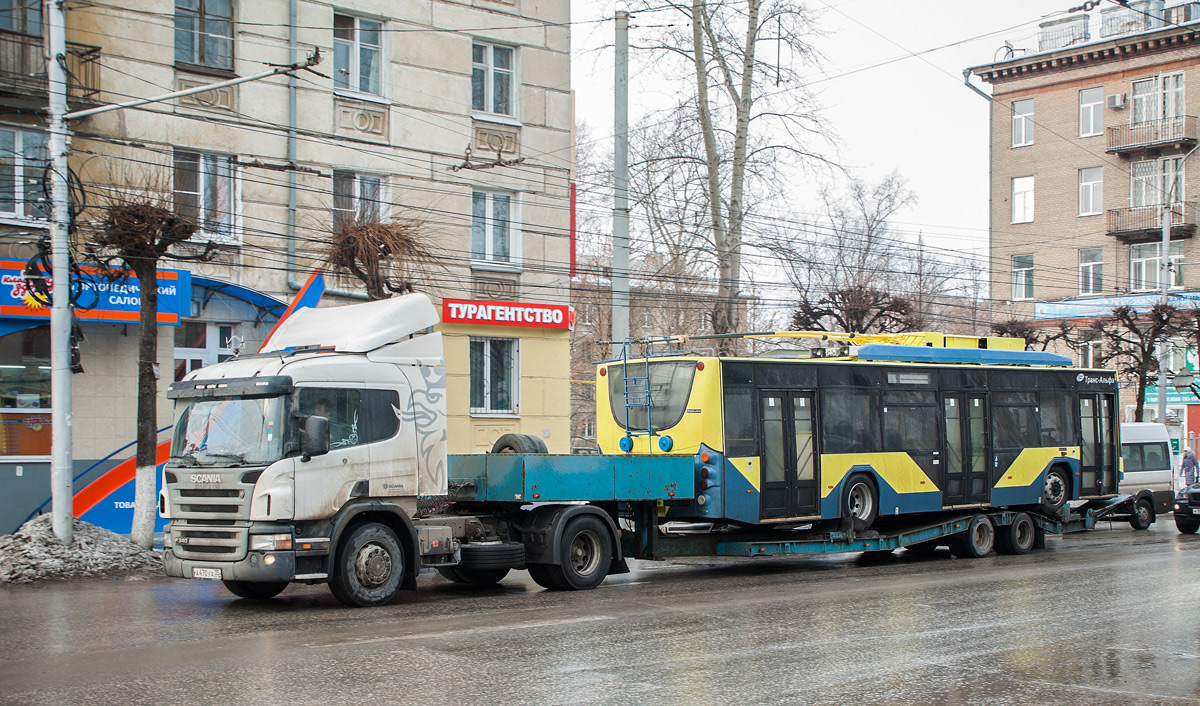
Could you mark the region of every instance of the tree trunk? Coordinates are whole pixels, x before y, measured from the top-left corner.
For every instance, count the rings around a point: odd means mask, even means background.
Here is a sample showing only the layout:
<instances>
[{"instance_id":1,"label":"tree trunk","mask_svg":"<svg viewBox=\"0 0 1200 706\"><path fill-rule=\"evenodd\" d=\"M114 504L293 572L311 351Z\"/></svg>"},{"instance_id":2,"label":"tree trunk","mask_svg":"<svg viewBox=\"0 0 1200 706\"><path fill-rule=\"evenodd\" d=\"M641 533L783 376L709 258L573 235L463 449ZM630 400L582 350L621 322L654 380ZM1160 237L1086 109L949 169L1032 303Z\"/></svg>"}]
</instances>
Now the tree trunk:
<instances>
[{"instance_id":1,"label":"tree trunk","mask_svg":"<svg viewBox=\"0 0 1200 706\"><path fill-rule=\"evenodd\" d=\"M1142 373L1137 375L1137 387L1136 404L1134 416L1134 421L1144 421L1145 395L1146 389L1148 382L1148 378L1146 374Z\"/></svg>"},{"instance_id":2,"label":"tree trunk","mask_svg":"<svg viewBox=\"0 0 1200 706\"><path fill-rule=\"evenodd\" d=\"M157 353L157 274L154 262L148 262L135 268L140 288L139 332L137 369L138 379L135 497L131 539L142 548L148 549L152 546L157 512L157 467L156 458L157 436L157 375L156 371Z\"/></svg>"}]
</instances>

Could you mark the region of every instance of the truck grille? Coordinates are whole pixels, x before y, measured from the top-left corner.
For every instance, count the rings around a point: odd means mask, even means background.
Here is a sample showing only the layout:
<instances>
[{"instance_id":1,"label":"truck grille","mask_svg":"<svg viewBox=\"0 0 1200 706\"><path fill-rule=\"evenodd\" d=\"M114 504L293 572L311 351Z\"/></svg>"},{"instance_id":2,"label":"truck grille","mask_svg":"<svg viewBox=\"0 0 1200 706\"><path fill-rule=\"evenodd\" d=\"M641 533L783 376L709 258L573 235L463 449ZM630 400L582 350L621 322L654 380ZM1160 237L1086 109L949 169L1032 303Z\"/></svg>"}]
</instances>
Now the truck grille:
<instances>
[{"instance_id":1,"label":"truck grille","mask_svg":"<svg viewBox=\"0 0 1200 706\"><path fill-rule=\"evenodd\" d=\"M242 560L246 554L248 529L244 527L233 527L226 529L202 528L195 526L172 523L171 532L172 549L177 556L184 559L234 561Z\"/></svg>"},{"instance_id":2,"label":"truck grille","mask_svg":"<svg viewBox=\"0 0 1200 706\"><path fill-rule=\"evenodd\" d=\"M218 475L221 482L214 484L199 484L184 482L168 483L165 488L173 519L210 521L219 520L249 520L250 504L254 485L242 481L247 472L245 468L206 470L206 475ZM181 473L181 480L188 477Z\"/></svg>"}]
</instances>

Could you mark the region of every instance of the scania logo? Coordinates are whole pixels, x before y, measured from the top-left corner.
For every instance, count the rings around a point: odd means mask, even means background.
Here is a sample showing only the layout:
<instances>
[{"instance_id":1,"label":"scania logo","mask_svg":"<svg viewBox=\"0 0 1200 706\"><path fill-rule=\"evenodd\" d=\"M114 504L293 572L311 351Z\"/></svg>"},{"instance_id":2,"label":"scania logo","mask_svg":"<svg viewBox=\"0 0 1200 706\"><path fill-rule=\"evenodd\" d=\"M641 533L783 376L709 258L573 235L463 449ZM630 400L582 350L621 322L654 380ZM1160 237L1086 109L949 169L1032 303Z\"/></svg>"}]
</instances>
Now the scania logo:
<instances>
[{"instance_id":1,"label":"scania logo","mask_svg":"<svg viewBox=\"0 0 1200 706\"><path fill-rule=\"evenodd\" d=\"M192 483L202 484L203 483L220 483L220 476L216 474L191 474L190 478Z\"/></svg>"}]
</instances>

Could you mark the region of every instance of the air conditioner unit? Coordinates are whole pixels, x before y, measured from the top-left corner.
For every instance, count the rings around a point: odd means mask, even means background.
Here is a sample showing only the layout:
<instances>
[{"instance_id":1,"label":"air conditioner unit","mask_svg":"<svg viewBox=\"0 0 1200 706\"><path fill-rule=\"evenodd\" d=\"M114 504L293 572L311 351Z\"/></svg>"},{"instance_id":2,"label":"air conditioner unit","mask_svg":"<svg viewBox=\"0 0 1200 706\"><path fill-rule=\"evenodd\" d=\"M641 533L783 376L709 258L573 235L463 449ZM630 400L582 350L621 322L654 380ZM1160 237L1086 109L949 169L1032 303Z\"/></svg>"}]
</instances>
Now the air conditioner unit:
<instances>
[{"instance_id":1,"label":"air conditioner unit","mask_svg":"<svg viewBox=\"0 0 1200 706\"><path fill-rule=\"evenodd\" d=\"M1126 95L1122 93L1108 95L1106 98L1106 106L1111 109L1120 110L1126 108Z\"/></svg>"}]
</instances>

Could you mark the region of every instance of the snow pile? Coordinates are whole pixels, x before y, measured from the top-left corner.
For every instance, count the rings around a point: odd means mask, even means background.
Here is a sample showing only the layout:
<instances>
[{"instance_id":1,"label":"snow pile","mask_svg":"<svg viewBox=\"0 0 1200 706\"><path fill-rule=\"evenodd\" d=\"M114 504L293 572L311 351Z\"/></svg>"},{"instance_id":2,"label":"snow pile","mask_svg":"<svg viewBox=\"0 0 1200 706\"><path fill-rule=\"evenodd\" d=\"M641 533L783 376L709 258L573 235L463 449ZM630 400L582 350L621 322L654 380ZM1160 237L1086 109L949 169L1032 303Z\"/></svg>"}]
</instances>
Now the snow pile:
<instances>
[{"instance_id":1,"label":"snow pile","mask_svg":"<svg viewBox=\"0 0 1200 706\"><path fill-rule=\"evenodd\" d=\"M12 535L0 535L0 583L29 583L40 580L100 576L132 572L162 572L162 561L158 551L143 550L127 538L78 519L74 519L73 543L65 546L53 533L51 517L48 513L28 522Z\"/></svg>"}]
</instances>

